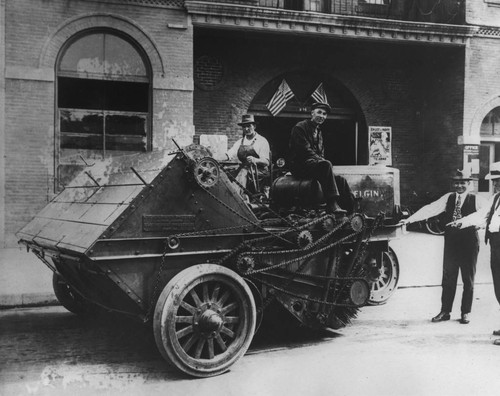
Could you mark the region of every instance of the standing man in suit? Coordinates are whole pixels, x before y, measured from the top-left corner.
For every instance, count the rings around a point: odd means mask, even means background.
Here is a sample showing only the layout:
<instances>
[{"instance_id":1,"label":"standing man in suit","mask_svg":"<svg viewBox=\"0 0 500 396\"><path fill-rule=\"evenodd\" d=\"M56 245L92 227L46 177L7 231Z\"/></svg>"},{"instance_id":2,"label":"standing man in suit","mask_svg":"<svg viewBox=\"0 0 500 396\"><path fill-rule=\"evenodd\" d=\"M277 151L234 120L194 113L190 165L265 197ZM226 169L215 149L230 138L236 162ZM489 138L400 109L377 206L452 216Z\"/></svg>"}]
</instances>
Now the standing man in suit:
<instances>
[{"instance_id":1,"label":"standing man in suit","mask_svg":"<svg viewBox=\"0 0 500 396\"><path fill-rule=\"evenodd\" d=\"M490 172L486 175L485 179L493 181L494 194L487 205L480 211L453 223L452 226L462 229L473 226L480 228L485 227L485 242L490 244L490 248L491 254L490 263L493 281L495 296L500 305L500 162L495 162L490 167ZM492 335L500 336L500 330L494 330ZM495 339L494 345L500 345L500 339Z\"/></svg>"},{"instance_id":2,"label":"standing man in suit","mask_svg":"<svg viewBox=\"0 0 500 396\"><path fill-rule=\"evenodd\" d=\"M477 258L479 250L479 238L475 227L460 228L447 226L445 230L444 239L443 273L442 280L441 312L432 318L432 322L440 322L449 320L456 291L458 274L460 269L463 283L463 291L461 305L461 314L460 323L469 324L473 295L474 281L476 269ZM443 213L447 224L451 223L475 212L483 206L481 200L475 195L468 191L471 179L463 171L457 170L456 174L451 178L454 191L446 194L437 200L423 207L403 222L407 224L424 220Z\"/></svg>"}]
</instances>

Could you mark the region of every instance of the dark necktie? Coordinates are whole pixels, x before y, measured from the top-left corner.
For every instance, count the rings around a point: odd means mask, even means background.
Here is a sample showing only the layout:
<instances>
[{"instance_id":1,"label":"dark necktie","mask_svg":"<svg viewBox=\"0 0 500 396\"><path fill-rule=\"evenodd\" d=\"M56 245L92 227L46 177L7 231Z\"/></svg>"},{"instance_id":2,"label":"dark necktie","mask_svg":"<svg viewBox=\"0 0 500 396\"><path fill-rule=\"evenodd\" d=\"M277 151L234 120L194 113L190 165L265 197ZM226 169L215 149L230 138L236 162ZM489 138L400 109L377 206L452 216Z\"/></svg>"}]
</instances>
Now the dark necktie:
<instances>
[{"instance_id":1,"label":"dark necktie","mask_svg":"<svg viewBox=\"0 0 500 396\"><path fill-rule=\"evenodd\" d=\"M455 221L461 218L462 218L461 211L461 196L459 195L458 194L457 198L453 215L453 221Z\"/></svg>"}]
</instances>

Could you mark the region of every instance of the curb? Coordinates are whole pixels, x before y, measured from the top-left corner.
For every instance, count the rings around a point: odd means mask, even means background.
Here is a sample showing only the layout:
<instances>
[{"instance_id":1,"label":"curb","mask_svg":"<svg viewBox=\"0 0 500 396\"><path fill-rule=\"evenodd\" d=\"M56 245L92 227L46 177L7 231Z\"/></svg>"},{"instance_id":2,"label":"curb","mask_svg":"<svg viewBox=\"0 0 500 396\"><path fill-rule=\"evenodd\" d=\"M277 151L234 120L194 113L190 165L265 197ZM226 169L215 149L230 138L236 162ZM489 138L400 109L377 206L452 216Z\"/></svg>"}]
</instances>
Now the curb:
<instances>
[{"instance_id":1,"label":"curb","mask_svg":"<svg viewBox=\"0 0 500 396\"><path fill-rule=\"evenodd\" d=\"M53 293L27 293L23 294L10 294L0 295L0 309L20 308L33 307L60 305L60 303L57 299Z\"/></svg>"}]
</instances>

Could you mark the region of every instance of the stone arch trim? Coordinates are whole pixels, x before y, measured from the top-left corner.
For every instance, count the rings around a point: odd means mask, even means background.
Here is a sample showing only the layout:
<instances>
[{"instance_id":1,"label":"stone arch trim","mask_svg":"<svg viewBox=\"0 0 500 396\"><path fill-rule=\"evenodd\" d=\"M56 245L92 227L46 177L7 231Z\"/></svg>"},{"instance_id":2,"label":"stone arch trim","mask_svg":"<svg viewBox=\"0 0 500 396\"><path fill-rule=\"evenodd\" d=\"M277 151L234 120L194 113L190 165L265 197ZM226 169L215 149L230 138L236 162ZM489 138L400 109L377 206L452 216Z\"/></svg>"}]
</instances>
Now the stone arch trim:
<instances>
[{"instance_id":1,"label":"stone arch trim","mask_svg":"<svg viewBox=\"0 0 500 396\"><path fill-rule=\"evenodd\" d=\"M148 35L132 20L123 17L110 14L89 14L76 17L66 21L57 28L54 33L49 36L41 51L39 58L39 68L55 70L55 66L57 58L61 49L72 36L84 30L98 28L110 28L125 33L135 40L142 48L148 57L151 64L152 72L153 76L165 77L164 63L157 46L152 38Z\"/></svg>"},{"instance_id":2,"label":"stone arch trim","mask_svg":"<svg viewBox=\"0 0 500 396\"><path fill-rule=\"evenodd\" d=\"M500 107L500 96L496 96L481 105L476 111L473 116L469 128L468 133L472 136L477 135L475 136L480 136L480 129L482 121L491 110L497 107Z\"/></svg>"}]
</instances>

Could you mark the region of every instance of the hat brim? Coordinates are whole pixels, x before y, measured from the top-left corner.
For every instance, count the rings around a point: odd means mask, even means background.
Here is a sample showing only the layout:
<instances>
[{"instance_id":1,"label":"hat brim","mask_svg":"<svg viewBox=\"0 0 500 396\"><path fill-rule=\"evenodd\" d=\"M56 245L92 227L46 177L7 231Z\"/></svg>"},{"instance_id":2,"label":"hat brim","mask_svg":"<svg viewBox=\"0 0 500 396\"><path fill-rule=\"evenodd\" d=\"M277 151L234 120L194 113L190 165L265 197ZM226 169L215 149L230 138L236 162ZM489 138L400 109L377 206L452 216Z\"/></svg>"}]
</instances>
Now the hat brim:
<instances>
[{"instance_id":1,"label":"hat brim","mask_svg":"<svg viewBox=\"0 0 500 396\"><path fill-rule=\"evenodd\" d=\"M316 109L322 109L326 111L327 113L331 113L331 108L330 106L322 105L318 105L320 106L316 106L312 107L312 111Z\"/></svg>"},{"instance_id":2,"label":"hat brim","mask_svg":"<svg viewBox=\"0 0 500 396\"><path fill-rule=\"evenodd\" d=\"M476 179L473 178L460 178L452 177L451 180L454 181L471 181Z\"/></svg>"},{"instance_id":3,"label":"hat brim","mask_svg":"<svg viewBox=\"0 0 500 396\"><path fill-rule=\"evenodd\" d=\"M238 123L237 125L241 126L245 125L254 124L255 126L256 122L255 121L253 122L246 122Z\"/></svg>"},{"instance_id":4,"label":"hat brim","mask_svg":"<svg viewBox=\"0 0 500 396\"><path fill-rule=\"evenodd\" d=\"M495 175L487 174L485 177L486 180L492 180L500 178L500 175Z\"/></svg>"}]
</instances>

